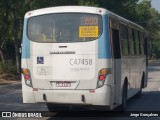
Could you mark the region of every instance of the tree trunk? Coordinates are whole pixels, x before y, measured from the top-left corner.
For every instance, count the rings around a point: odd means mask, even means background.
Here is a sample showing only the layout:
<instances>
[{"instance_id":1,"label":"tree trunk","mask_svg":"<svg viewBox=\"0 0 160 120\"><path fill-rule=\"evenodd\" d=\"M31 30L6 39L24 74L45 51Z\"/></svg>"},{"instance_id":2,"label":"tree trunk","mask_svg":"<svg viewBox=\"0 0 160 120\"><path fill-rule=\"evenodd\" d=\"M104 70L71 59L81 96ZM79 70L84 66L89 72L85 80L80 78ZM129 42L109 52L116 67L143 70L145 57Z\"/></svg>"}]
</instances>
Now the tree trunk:
<instances>
[{"instance_id":1,"label":"tree trunk","mask_svg":"<svg viewBox=\"0 0 160 120\"><path fill-rule=\"evenodd\" d=\"M154 59L153 50L153 43L151 41L151 59Z\"/></svg>"},{"instance_id":2,"label":"tree trunk","mask_svg":"<svg viewBox=\"0 0 160 120\"><path fill-rule=\"evenodd\" d=\"M17 73L20 73L20 67L19 62L20 64L19 59L19 49L17 43L15 43L15 49L16 59L16 63Z\"/></svg>"},{"instance_id":3,"label":"tree trunk","mask_svg":"<svg viewBox=\"0 0 160 120\"><path fill-rule=\"evenodd\" d=\"M4 56L2 50L0 50L0 55L2 62L3 66L5 63Z\"/></svg>"},{"instance_id":4,"label":"tree trunk","mask_svg":"<svg viewBox=\"0 0 160 120\"><path fill-rule=\"evenodd\" d=\"M19 62L20 64L19 60L20 62L19 58L19 54L18 41L18 30L17 32L18 26L18 20L16 15L15 14L14 25L14 34L15 48L16 62L17 73L20 73L20 65Z\"/></svg>"}]
</instances>

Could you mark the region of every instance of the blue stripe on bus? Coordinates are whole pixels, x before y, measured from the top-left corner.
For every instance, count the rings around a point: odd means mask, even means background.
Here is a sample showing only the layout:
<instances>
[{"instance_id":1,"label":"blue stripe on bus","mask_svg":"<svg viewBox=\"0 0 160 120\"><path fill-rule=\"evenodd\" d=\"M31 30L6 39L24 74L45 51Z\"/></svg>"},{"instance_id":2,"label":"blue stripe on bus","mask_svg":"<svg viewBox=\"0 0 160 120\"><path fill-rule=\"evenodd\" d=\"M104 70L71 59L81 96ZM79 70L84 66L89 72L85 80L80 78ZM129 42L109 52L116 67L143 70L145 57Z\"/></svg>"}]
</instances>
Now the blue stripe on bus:
<instances>
[{"instance_id":1,"label":"blue stripe on bus","mask_svg":"<svg viewBox=\"0 0 160 120\"><path fill-rule=\"evenodd\" d=\"M27 35L27 31L25 30L27 30L26 25L27 27L27 21L25 18L24 22L23 33L22 47L22 59L26 59L30 58L30 43L29 38L28 40L26 33Z\"/></svg>"},{"instance_id":2,"label":"blue stripe on bus","mask_svg":"<svg viewBox=\"0 0 160 120\"><path fill-rule=\"evenodd\" d=\"M110 43L110 38L109 34L110 36L109 32L110 34L109 29L109 19L108 15L104 15L102 16L103 20L103 32L101 36L98 41L98 59L102 59L111 58L111 54Z\"/></svg>"}]
</instances>

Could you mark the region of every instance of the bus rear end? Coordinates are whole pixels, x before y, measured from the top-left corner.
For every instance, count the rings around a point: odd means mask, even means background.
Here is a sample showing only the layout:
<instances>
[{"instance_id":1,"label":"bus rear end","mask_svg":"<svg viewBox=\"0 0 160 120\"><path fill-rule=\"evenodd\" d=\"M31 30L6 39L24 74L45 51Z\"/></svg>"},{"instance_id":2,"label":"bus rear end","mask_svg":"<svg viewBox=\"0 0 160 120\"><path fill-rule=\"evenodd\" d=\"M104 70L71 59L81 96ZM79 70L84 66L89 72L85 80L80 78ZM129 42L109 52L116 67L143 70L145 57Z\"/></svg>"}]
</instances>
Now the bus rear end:
<instances>
[{"instance_id":1,"label":"bus rear end","mask_svg":"<svg viewBox=\"0 0 160 120\"><path fill-rule=\"evenodd\" d=\"M104 16L106 10L101 10L97 8L83 7L65 7L67 11L63 11L61 7L51 8L52 12L46 13L47 10L42 10L30 12L26 14L24 29L22 51L22 72L23 70L22 78L23 98L23 102L26 103L44 102L56 104L75 105L87 105L110 106L110 97L111 89L107 81L111 76L109 75L111 66L110 62L110 50L109 35L106 35L108 30L107 19L108 19L106 15ZM87 13L85 11L91 11ZM102 26L107 25L104 27Z\"/></svg>"}]
</instances>

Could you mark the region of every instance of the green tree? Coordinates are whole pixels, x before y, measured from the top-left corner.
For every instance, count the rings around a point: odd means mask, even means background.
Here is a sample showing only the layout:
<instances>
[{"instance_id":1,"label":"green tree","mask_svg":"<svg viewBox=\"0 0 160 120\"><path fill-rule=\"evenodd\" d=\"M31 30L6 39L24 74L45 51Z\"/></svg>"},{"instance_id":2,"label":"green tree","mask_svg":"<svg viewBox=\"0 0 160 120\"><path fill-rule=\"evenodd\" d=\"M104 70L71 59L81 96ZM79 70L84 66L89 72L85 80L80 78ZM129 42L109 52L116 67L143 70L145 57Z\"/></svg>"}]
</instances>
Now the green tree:
<instances>
[{"instance_id":1,"label":"green tree","mask_svg":"<svg viewBox=\"0 0 160 120\"><path fill-rule=\"evenodd\" d=\"M136 10L137 16L137 20L140 22L136 22L141 25L147 30L149 43L149 54L150 60L154 54L155 57L157 53L156 50L158 50L158 44L154 45L159 41L160 41L159 30L160 32L160 21L159 23L160 18L160 14L155 9L151 7L151 1L149 0L145 0L143 1L137 6Z\"/></svg>"},{"instance_id":2,"label":"green tree","mask_svg":"<svg viewBox=\"0 0 160 120\"><path fill-rule=\"evenodd\" d=\"M120 1L114 0L69 0L71 1L63 0L40 0L42 1L36 0L1 0L0 5L0 57L2 62L4 65L6 61L5 59L5 55L6 43L10 41L12 41L9 43L13 43L15 50L14 54L16 55L15 60L16 60L17 72L19 72L20 61L20 57L18 51L19 46L21 42L22 37L23 23L24 16L26 12L31 10L48 7L58 6L71 5L92 6L96 6L105 8L117 14L141 25L147 30L149 38L150 48L150 57L151 55L152 57L154 53L158 58L158 56L160 49L160 15L156 10L151 7L151 0L143 0L142 2L138 3L139 0L118 0Z\"/></svg>"}]
</instances>

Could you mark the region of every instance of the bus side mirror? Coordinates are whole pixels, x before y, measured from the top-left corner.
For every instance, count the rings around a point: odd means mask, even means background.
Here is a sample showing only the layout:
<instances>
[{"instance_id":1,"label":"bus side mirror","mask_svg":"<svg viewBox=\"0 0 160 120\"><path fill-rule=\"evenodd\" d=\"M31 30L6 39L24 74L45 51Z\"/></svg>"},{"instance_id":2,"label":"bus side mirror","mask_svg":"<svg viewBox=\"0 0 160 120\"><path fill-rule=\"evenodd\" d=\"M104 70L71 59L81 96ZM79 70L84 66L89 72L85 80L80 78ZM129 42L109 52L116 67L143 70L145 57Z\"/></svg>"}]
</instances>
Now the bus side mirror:
<instances>
[{"instance_id":1,"label":"bus side mirror","mask_svg":"<svg viewBox=\"0 0 160 120\"><path fill-rule=\"evenodd\" d=\"M19 48L19 53L22 53L22 48Z\"/></svg>"},{"instance_id":2,"label":"bus side mirror","mask_svg":"<svg viewBox=\"0 0 160 120\"><path fill-rule=\"evenodd\" d=\"M19 53L22 53L22 43L21 46L19 49Z\"/></svg>"}]
</instances>

